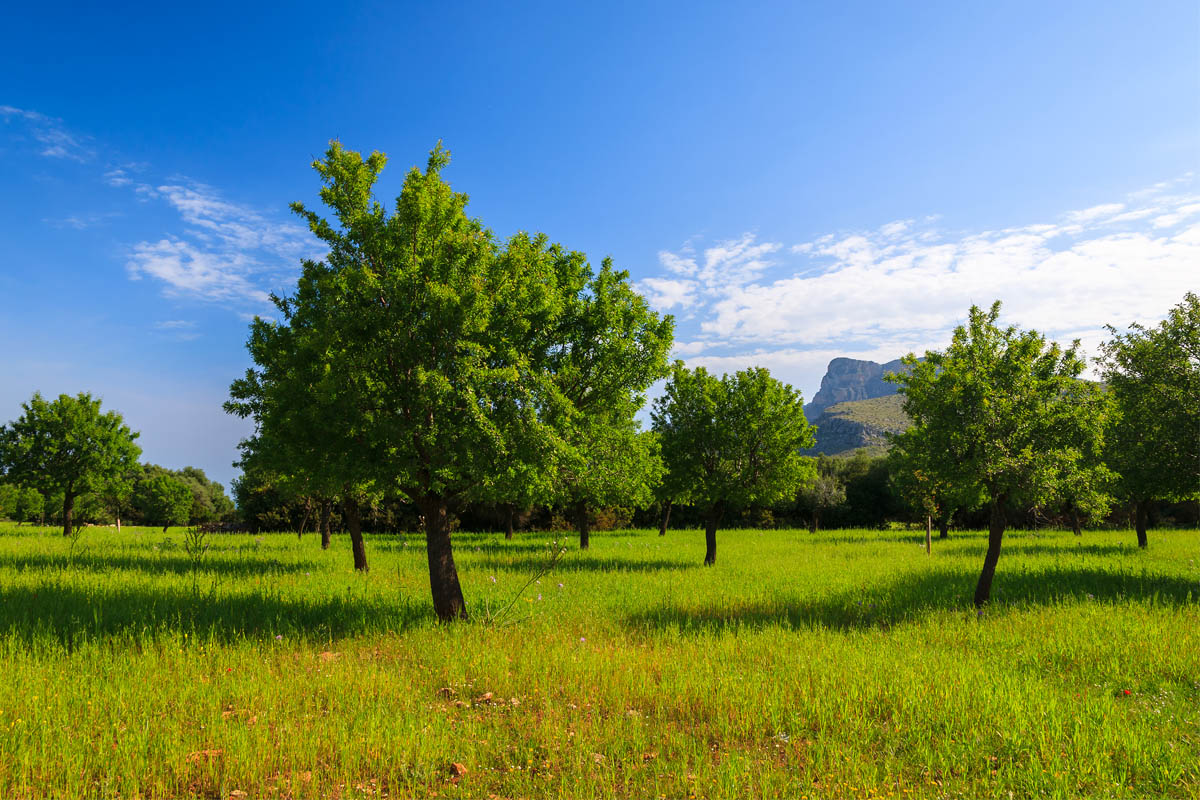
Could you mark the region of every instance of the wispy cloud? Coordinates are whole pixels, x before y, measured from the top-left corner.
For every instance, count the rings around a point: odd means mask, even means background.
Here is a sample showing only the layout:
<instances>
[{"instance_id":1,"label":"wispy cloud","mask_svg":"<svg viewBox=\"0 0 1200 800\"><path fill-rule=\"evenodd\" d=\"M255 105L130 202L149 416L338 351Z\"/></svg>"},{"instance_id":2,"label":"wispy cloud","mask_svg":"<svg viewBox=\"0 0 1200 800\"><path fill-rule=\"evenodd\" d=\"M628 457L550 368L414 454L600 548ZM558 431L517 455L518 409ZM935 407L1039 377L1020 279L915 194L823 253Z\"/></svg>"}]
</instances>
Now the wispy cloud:
<instances>
[{"instance_id":1,"label":"wispy cloud","mask_svg":"<svg viewBox=\"0 0 1200 800\"><path fill-rule=\"evenodd\" d=\"M139 183L133 189L140 197L163 200L179 214L183 229L170 236L156 241L143 241L134 245L127 266L134 280L146 276L164 282L164 293L172 297L188 297L216 302L265 306L269 301L269 291L294 274L301 257L320 255L316 241L305 227L271 218L249 207L226 199L213 187L198 183L177 182L154 187Z\"/></svg>"},{"instance_id":2,"label":"wispy cloud","mask_svg":"<svg viewBox=\"0 0 1200 800\"><path fill-rule=\"evenodd\" d=\"M112 212L89 213L68 216L63 218L44 218L42 222L57 228L71 228L77 230L84 230L102 225L114 218L121 217L121 212L111 211Z\"/></svg>"},{"instance_id":3,"label":"wispy cloud","mask_svg":"<svg viewBox=\"0 0 1200 800\"><path fill-rule=\"evenodd\" d=\"M69 131L61 119L48 116L36 111L22 109L6 105L0 105L0 117L6 125L12 124L21 125L34 142L39 154L46 157L84 162L89 160L94 156L94 152L88 144L89 138Z\"/></svg>"},{"instance_id":4,"label":"wispy cloud","mask_svg":"<svg viewBox=\"0 0 1200 800\"><path fill-rule=\"evenodd\" d=\"M1189 176L1117 201L1063 214L1059 219L1008 229L954 234L936 228L932 219L895 221L872 230L828 234L787 248L780 242L761 242L751 234L712 246L698 260L693 245L658 256L665 273L639 282L651 301L666 311L689 304L697 329L680 333L696 339L676 354L698 353L688 361L715 366L776 365L789 378L813 386L828 359L837 355L891 359L907 351L942 346L969 306L1002 299L1007 319L1064 340L1080 336L1091 350L1104 338L1103 325L1157 320L1189 290L1196 290L1200 257L1200 199Z\"/></svg>"}]
</instances>

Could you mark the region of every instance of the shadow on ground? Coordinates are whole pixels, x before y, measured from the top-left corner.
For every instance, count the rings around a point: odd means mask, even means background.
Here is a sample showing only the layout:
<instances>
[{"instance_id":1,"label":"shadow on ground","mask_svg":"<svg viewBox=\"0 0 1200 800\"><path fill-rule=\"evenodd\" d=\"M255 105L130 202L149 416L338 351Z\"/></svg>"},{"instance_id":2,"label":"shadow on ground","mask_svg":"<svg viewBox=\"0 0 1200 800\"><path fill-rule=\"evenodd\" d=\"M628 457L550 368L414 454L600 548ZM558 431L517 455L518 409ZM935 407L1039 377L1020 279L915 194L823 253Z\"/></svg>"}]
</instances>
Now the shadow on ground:
<instances>
[{"instance_id":1,"label":"shadow on ground","mask_svg":"<svg viewBox=\"0 0 1200 800\"><path fill-rule=\"evenodd\" d=\"M775 627L806 629L821 627L842 631L886 629L933 612L957 612L972 616L976 613L970 603L978 576L976 571L943 569L910 575L888 584L826 595L807 600L782 599L774 602L740 603L734 599L721 606L667 602L649 610L628 616L625 624L636 630L667 629L696 633ZM1197 603L1200 598L1200 582L1179 577L1132 571L1060 567L1038 569L1006 568L1002 560L993 585L993 601L984 614L992 616L1017 608L1068 602L1109 602L1141 599L1178 606Z\"/></svg>"},{"instance_id":2,"label":"shadow on ground","mask_svg":"<svg viewBox=\"0 0 1200 800\"><path fill-rule=\"evenodd\" d=\"M73 556L36 553L32 554L0 554L0 569L31 570L49 570L66 568L101 573L117 571L136 571L152 574L191 575L193 568L193 561L184 554L164 553L149 551L142 553L124 551L120 552L92 551L85 549ZM312 571L317 565L312 561L284 561L262 557L232 557L209 552L201 561L200 572L231 577L244 577Z\"/></svg>"},{"instance_id":3,"label":"shadow on ground","mask_svg":"<svg viewBox=\"0 0 1200 800\"><path fill-rule=\"evenodd\" d=\"M205 590L202 583L197 591L158 591L122 588L73 587L52 579L38 586L0 587L0 636L28 643L57 642L70 648L90 639L124 638L139 641L168 633L187 633L195 639L225 642L247 639L268 639L278 634L319 641L366 633L397 632L434 621L429 603L394 597L366 597L349 594L288 598L261 592L240 594Z\"/></svg>"}]
</instances>

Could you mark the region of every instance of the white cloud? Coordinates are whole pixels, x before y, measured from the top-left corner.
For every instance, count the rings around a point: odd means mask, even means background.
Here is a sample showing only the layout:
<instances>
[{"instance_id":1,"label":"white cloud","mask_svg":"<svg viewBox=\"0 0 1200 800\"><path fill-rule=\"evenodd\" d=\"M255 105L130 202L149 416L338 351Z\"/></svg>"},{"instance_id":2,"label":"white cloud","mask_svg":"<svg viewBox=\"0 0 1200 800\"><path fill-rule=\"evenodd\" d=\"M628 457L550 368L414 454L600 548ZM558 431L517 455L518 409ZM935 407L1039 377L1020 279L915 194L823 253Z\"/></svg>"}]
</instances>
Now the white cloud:
<instances>
[{"instance_id":1,"label":"white cloud","mask_svg":"<svg viewBox=\"0 0 1200 800\"><path fill-rule=\"evenodd\" d=\"M165 238L156 242L141 242L135 245L127 266L131 278L137 280L146 275L166 283L165 294L171 297L191 297L215 301L248 301L265 304L269 302L268 293L259 288L253 279L262 272L261 265L243 253L215 253L201 249L188 242Z\"/></svg>"},{"instance_id":2,"label":"white cloud","mask_svg":"<svg viewBox=\"0 0 1200 800\"><path fill-rule=\"evenodd\" d=\"M106 212L102 213L91 213L68 216L64 218L44 218L43 222L57 228L72 228L76 230L83 230L102 225L110 219L121 216L120 212Z\"/></svg>"},{"instance_id":3,"label":"white cloud","mask_svg":"<svg viewBox=\"0 0 1200 800\"><path fill-rule=\"evenodd\" d=\"M896 221L872 231L824 235L788 249L787 263L772 263L782 248L773 242L759 242L750 234L712 246L693 274L695 331L681 325L680 335L698 341L723 342L728 355L697 347L689 362L727 369L759 363L804 386L809 396L829 359L840 355L886 361L908 352L944 346L954 325L963 319L969 306L1003 300L1005 318L1020 326L1035 328L1065 343L1078 336L1092 354L1104 338L1103 325L1156 320L1197 285L1200 245L1200 195L1179 193L1179 182L1169 182L1159 189L1062 215L1058 220L999 230L950 235L933 227L934 219ZM667 254L659 259L663 265L678 263ZM651 277L639 285L653 286Z\"/></svg>"},{"instance_id":4,"label":"white cloud","mask_svg":"<svg viewBox=\"0 0 1200 800\"><path fill-rule=\"evenodd\" d=\"M662 310L669 311L677 307L684 310L692 306L697 301L696 290L698 285L695 281L666 278L648 278L637 283L635 288L646 297L650 303Z\"/></svg>"},{"instance_id":5,"label":"white cloud","mask_svg":"<svg viewBox=\"0 0 1200 800\"><path fill-rule=\"evenodd\" d=\"M133 188L140 200L163 199L178 212L186 228L179 234L156 241L143 241L134 245L127 266L132 279L149 276L166 283L165 294L174 297L188 297L224 303L266 305L269 301L269 289L282 283L293 275L302 256L320 257L317 242L305 227L272 219L251 208L225 199L212 187L196 183L176 183L154 187L140 182Z\"/></svg>"}]
</instances>

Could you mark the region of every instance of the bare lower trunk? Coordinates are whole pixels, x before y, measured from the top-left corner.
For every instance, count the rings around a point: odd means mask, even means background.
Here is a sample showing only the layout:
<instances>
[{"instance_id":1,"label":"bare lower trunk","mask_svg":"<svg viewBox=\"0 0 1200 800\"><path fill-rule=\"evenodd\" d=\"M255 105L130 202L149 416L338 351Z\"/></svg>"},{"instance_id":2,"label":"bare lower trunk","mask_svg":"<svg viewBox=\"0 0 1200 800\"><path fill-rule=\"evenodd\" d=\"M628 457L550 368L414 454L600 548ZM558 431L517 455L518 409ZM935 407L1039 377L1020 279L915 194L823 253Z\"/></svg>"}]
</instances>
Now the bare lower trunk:
<instances>
[{"instance_id":1,"label":"bare lower trunk","mask_svg":"<svg viewBox=\"0 0 1200 800\"><path fill-rule=\"evenodd\" d=\"M320 518L321 534L321 545L322 549L328 549L331 542L331 521L330 523L332 501L328 500L324 500L321 504Z\"/></svg>"},{"instance_id":2,"label":"bare lower trunk","mask_svg":"<svg viewBox=\"0 0 1200 800\"><path fill-rule=\"evenodd\" d=\"M939 539L948 539L948 534L951 518L951 514L946 514L938 520Z\"/></svg>"},{"instance_id":3,"label":"bare lower trunk","mask_svg":"<svg viewBox=\"0 0 1200 800\"><path fill-rule=\"evenodd\" d=\"M723 513L723 503L717 503L712 508L706 518L706 527L705 531L706 541L706 553L704 563L705 567L715 565L717 546L716 533L718 525Z\"/></svg>"},{"instance_id":4,"label":"bare lower trunk","mask_svg":"<svg viewBox=\"0 0 1200 800\"><path fill-rule=\"evenodd\" d=\"M1148 540L1147 533L1150 505L1150 500L1139 500L1136 505L1135 514L1135 524L1138 544L1139 548L1144 549L1148 547Z\"/></svg>"},{"instance_id":5,"label":"bare lower trunk","mask_svg":"<svg viewBox=\"0 0 1200 800\"><path fill-rule=\"evenodd\" d=\"M926 524L925 547L927 555L931 554L932 530L932 520L931 516L927 515Z\"/></svg>"},{"instance_id":6,"label":"bare lower trunk","mask_svg":"<svg viewBox=\"0 0 1200 800\"><path fill-rule=\"evenodd\" d=\"M662 514L660 519L659 534L661 536L665 536L668 528L670 516L673 504L673 501L669 500L664 503Z\"/></svg>"},{"instance_id":7,"label":"bare lower trunk","mask_svg":"<svg viewBox=\"0 0 1200 800\"><path fill-rule=\"evenodd\" d=\"M116 516L116 527L118 534L121 532L121 519L119 513Z\"/></svg>"},{"instance_id":8,"label":"bare lower trunk","mask_svg":"<svg viewBox=\"0 0 1200 800\"><path fill-rule=\"evenodd\" d=\"M974 596L974 603L975 607L981 607L989 601L992 582L1000 553L1003 534L1006 526L1006 518L1004 505L1006 498L1002 496L992 500L989 527L989 534L988 547L982 572Z\"/></svg>"},{"instance_id":9,"label":"bare lower trunk","mask_svg":"<svg viewBox=\"0 0 1200 800\"><path fill-rule=\"evenodd\" d=\"M364 540L362 534L360 512L357 500L351 497L343 499L343 508L351 539L354 565L355 570L365 572L369 570L368 566Z\"/></svg>"},{"instance_id":10,"label":"bare lower trunk","mask_svg":"<svg viewBox=\"0 0 1200 800\"><path fill-rule=\"evenodd\" d=\"M311 507L311 500L306 497L305 506L305 513L297 533L298 540L301 539L311 515L312 508Z\"/></svg>"},{"instance_id":11,"label":"bare lower trunk","mask_svg":"<svg viewBox=\"0 0 1200 800\"><path fill-rule=\"evenodd\" d=\"M64 531L64 537L70 537L73 531L73 516L75 496L73 491L67 491L64 495L63 509Z\"/></svg>"},{"instance_id":12,"label":"bare lower trunk","mask_svg":"<svg viewBox=\"0 0 1200 800\"><path fill-rule=\"evenodd\" d=\"M511 503L506 505L506 521L505 540L512 540L514 533L514 507Z\"/></svg>"},{"instance_id":13,"label":"bare lower trunk","mask_svg":"<svg viewBox=\"0 0 1200 800\"><path fill-rule=\"evenodd\" d=\"M1070 518L1073 532L1075 536L1081 536L1082 534L1080 515L1077 507L1072 506L1070 513Z\"/></svg>"},{"instance_id":14,"label":"bare lower trunk","mask_svg":"<svg viewBox=\"0 0 1200 800\"><path fill-rule=\"evenodd\" d=\"M421 502L420 507L423 515L427 541L427 551L431 590L435 612L440 622L450 622L467 618L467 611L453 555L449 515L445 499L438 497L427 497Z\"/></svg>"},{"instance_id":15,"label":"bare lower trunk","mask_svg":"<svg viewBox=\"0 0 1200 800\"><path fill-rule=\"evenodd\" d=\"M814 512L811 519L810 528L810 532L814 533L818 532L819 526L819 521L818 514Z\"/></svg>"},{"instance_id":16,"label":"bare lower trunk","mask_svg":"<svg viewBox=\"0 0 1200 800\"><path fill-rule=\"evenodd\" d=\"M576 504L576 515L577 525L580 537L580 549L588 549L590 542L590 519L587 504L582 501Z\"/></svg>"}]
</instances>

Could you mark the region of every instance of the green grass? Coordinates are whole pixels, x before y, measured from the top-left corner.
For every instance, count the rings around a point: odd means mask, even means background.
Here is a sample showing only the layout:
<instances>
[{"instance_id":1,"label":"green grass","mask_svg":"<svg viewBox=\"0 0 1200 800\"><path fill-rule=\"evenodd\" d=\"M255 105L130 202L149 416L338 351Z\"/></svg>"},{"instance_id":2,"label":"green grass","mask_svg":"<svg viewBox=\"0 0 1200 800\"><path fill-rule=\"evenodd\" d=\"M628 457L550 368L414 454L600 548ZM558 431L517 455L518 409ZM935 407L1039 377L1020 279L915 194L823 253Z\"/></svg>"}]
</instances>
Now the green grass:
<instances>
[{"instance_id":1,"label":"green grass","mask_svg":"<svg viewBox=\"0 0 1200 800\"><path fill-rule=\"evenodd\" d=\"M995 582L996 603L979 617L967 605L986 542L980 533L957 534L926 557L917 532L721 531L718 566L704 569L701 532L595 534L590 552L572 551L497 623L487 624L485 609L502 607L545 560L550 535L456 534L456 551L474 622L440 628L431 616L423 542L415 537L369 537L370 575L354 575L345 538L324 553L313 536L217 536L195 577L179 532L87 530L75 551L54 531L0 526L0 797L358 797L808 797L1198 797L1200 791L1200 533L1153 531L1149 552L1138 552L1130 532L1009 534Z\"/></svg>"}]
</instances>

